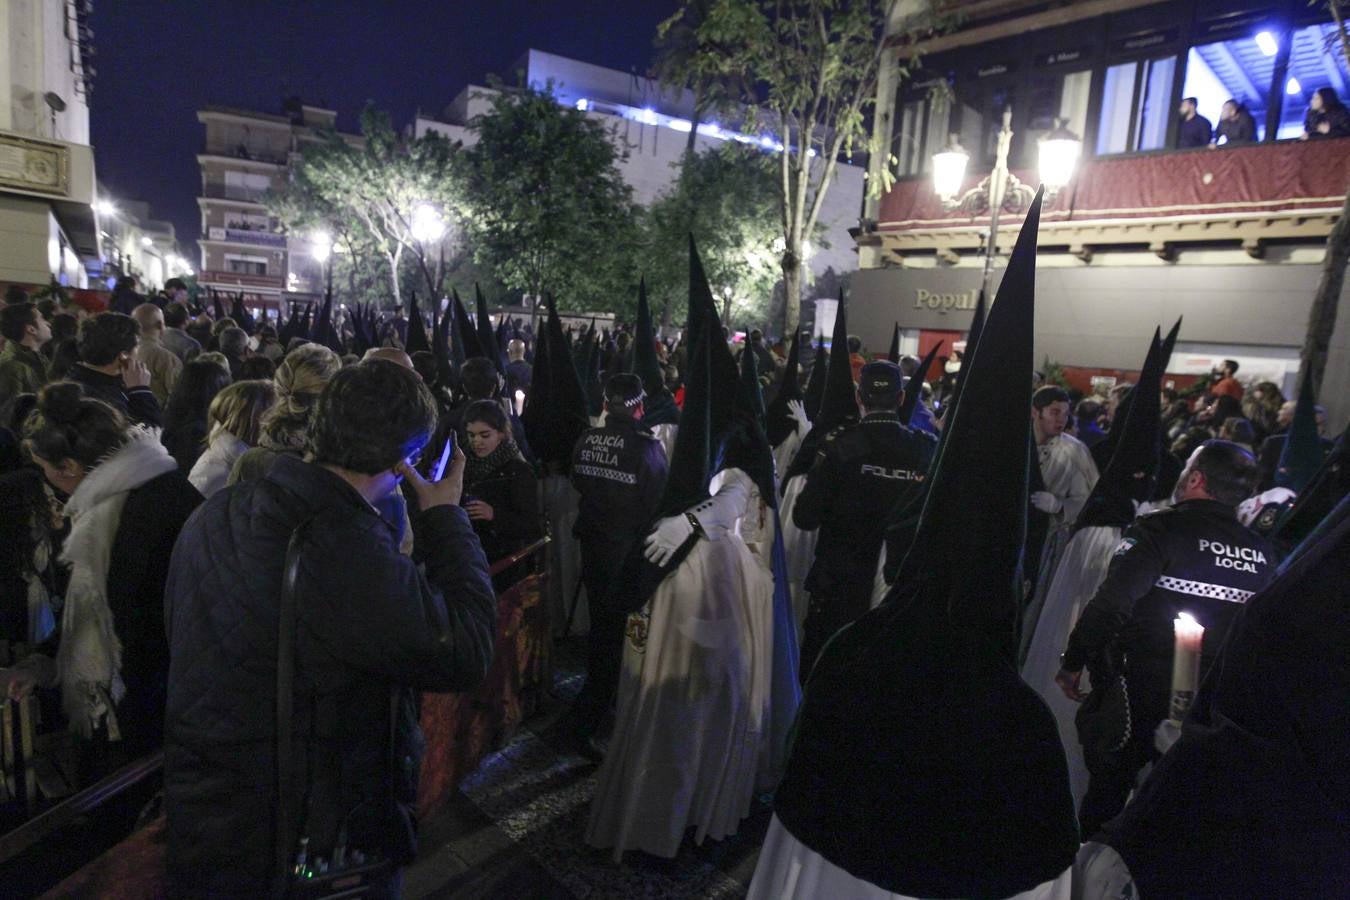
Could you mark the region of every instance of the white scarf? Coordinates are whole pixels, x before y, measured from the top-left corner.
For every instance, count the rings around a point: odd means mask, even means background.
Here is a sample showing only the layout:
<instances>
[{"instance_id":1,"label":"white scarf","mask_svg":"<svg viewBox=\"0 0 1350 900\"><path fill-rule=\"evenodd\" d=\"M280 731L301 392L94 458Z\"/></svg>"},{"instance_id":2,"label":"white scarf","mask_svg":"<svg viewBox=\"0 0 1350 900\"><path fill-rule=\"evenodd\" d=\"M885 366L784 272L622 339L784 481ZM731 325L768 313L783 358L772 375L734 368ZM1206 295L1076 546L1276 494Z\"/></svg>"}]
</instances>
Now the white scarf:
<instances>
[{"instance_id":1,"label":"white scarf","mask_svg":"<svg viewBox=\"0 0 1350 900\"><path fill-rule=\"evenodd\" d=\"M61 560L72 567L62 617L62 629L57 651L56 672L61 685L63 706L72 730L88 738L106 715L110 739L118 737L114 707L126 692L120 675L122 646L116 635L107 598L107 582L111 553L128 493L157 477L175 469L176 463L160 443L158 431L133 427L126 443L96 465L81 481L64 507L72 525L61 554Z\"/></svg>"}]
</instances>

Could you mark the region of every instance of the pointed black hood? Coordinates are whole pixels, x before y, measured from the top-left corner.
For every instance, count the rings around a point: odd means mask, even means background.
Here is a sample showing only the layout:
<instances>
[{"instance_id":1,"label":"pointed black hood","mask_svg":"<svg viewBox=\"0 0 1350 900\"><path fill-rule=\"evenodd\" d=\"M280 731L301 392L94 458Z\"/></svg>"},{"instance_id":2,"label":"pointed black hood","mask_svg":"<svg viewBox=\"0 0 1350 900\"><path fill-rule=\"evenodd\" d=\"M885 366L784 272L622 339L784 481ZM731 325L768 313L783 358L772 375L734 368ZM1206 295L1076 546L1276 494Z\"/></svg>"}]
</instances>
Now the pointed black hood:
<instances>
[{"instance_id":1,"label":"pointed black hood","mask_svg":"<svg viewBox=\"0 0 1350 900\"><path fill-rule=\"evenodd\" d=\"M806 474L814 463L819 446L833 430L857 421L856 385L853 380L848 343L847 312L841 288L839 296L827 369L825 373L820 408L815 414L811 431L807 434L782 479L784 487L791 478ZM818 354L816 366L820 366Z\"/></svg>"},{"instance_id":2,"label":"pointed black hood","mask_svg":"<svg viewBox=\"0 0 1350 900\"><path fill-rule=\"evenodd\" d=\"M312 302L306 304L304 315L300 326L301 336L306 340L311 340L313 335L313 329L314 305Z\"/></svg>"},{"instance_id":3,"label":"pointed black hood","mask_svg":"<svg viewBox=\"0 0 1350 900\"><path fill-rule=\"evenodd\" d=\"M456 290L452 289L451 298L442 316L444 322L443 329L448 338L450 362L454 371L458 372L468 357L464 340L464 329L461 317L456 311L457 307L462 313L462 304Z\"/></svg>"},{"instance_id":4,"label":"pointed black hood","mask_svg":"<svg viewBox=\"0 0 1350 900\"><path fill-rule=\"evenodd\" d=\"M1340 436L1314 476L1299 493L1291 508L1281 517L1270 537L1285 551L1302 542L1334 507L1350 494L1350 426Z\"/></svg>"},{"instance_id":5,"label":"pointed black hood","mask_svg":"<svg viewBox=\"0 0 1350 900\"><path fill-rule=\"evenodd\" d=\"M795 430L795 422L788 414L788 401L802 400L802 391L799 384L800 334L793 336L782 378L778 391L766 412L766 433L771 446L776 447Z\"/></svg>"},{"instance_id":6,"label":"pointed black hood","mask_svg":"<svg viewBox=\"0 0 1350 900\"><path fill-rule=\"evenodd\" d=\"M219 295L213 288L210 293L213 309L213 315L216 322L228 317L227 316Z\"/></svg>"},{"instance_id":7,"label":"pointed black hood","mask_svg":"<svg viewBox=\"0 0 1350 900\"><path fill-rule=\"evenodd\" d=\"M665 383L665 379L655 348L656 335L645 285L645 277L639 281L638 305L631 371L642 379L645 393L643 424L649 427L679 422L680 411Z\"/></svg>"},{"instance_id":8,"label":"pointed black hood","mask_svg":"<svg viewBox=\"0 0 1350 900\"><path fill-rule=\"evenodd\" d=\"M1312 366L1306 366L1292 421L1287 433L1274 477L1274 484L1300 494L1318 471L1323 461L1322 443L1316 422L1315 395L1312 374Z\"/></svg>"},{"instance_id":9,"label":"pointed black hood","mask_svg":"<svg viewBox=\"0 0 1350 900\"><path fill-rule=\"evenodd\" d=\"M483 354L494 361L499 372L504 372L506 363L505 358L499 347L491 321L487 303L479 285L475 282L476 324L476 332L479 344Z\"/></svg>"},{"instance_id":10,"label":"pointed black hood","mask_svg":"<svg viewBox=\"0 0 1350 900\"><path fill-rule=\"evenodd\" d=\"M928 373L941 347L943 342L939 341L930 350L921 361L913 374L905 383L905 394L900 407L899 416L902 423L908 426L913 422L914 416L921 402L922 388Z\"/></svg>"},{"instance_id":11,"label":"pointed black hood","mask_svg":"<svg viewBox=\"0 0 1350 900\"><path fill-rule=\"evenodd\" d=\"M533 379L522 417L528 443L540 461L550 468L550 473L566 474L570 469L572 451L581 434L590 428L585 395L570 354L553 298L545 297L548 314L543 338L539 343Z\"/></svg>"},{"instance_id":12,"label":"pointed black hood","mask_svg":"<svg viewBox=\"0 0 1350 900\"><path fill-rule=\"evenodd\" d=\"M593 418L603 415L604 399L604 385L601 373L601 363L602 349L598 336L593 333L588 342L588 350L585 371L583 377L583 386L587 396L589 415Z\"/></svg>"},{"instance_id":13,"label":"pointed black hood","mask_svg":"<svg viewBox=\"0 0 1350 900\"><path fill-rule=\"evenodd\" d=\"M252 336L255 330L256 324L254 318L247 310L242 293L235 293L233 297L230 316L245 333ZM331 298L331 289L328 294Z\"/></svg>"},{"instance_id":14,"label":"pointed black hood","mask_svg":"<svg viewBox=\"0 0 1350 900\"><path fill-rule=\"evenodd\" d=\"M488 354L481 344L478 330L456 293L452 298L454 321L454 327L462 342L466 359L477 357L488 358Z\"/></svg>"},{"instance_id":15,"label":"pointed black hood","mask_svg":"<svg viewBox=\"0 0 1350 900\"><path fill-rule=\"evenodd\" d=\"M803 402L808 416L814 424L819 413L824 396L825 379L828 367L826 351L824 347L823 335L817 337L814 349L812 367L809 374Z\"/></svg>"},{"instance_id":16,"label":"pointed black hood","mask_svg":"<svg viewBox=\"0 0 1350 900\"><path fill-rule=\"evenodd\" d=\"M766 410L759 381L757 355L748 347L741 353L739 369L740 376L735 387L735 404L730 432L725 440L720 465L714 466L717 470L734 467L746 472L758 487L762 497L772 504L776 502L772 447L765 432Z\"/></svg>"},{"instance_id":17,"label":"pointed black hood","mask_svg":"<svg viewBox=\"0 0 1350 900\"><path fill-rule=\"evenodd\" d=\"M901 359L900 348L900 328L897 321L894 325L892 338L888 354L888 358L891 363L899 365Z\"/></svg>"},{"instance_id":18,"label":"pointed black hood","mask_svg":"<svg viewBox=\"0 0 1350 900\"><path fill-rule=\"evenodd\" d=\"M1006 898L1059 877L1075 860L1080 841L1057 724L1039 696L1020 680L1015 665L1022 543L1027 507L1035 253L1040 194L1028 213L979 342L967 357L964 390L947 426L953 433L936 464L918 535L896 587L882 604L834 636L824 649L808 681L786 777L775 796L775 812L791 834L834 864L886 891L912 896Z\"/></svg>"},{"instance_id":19,"label":"pointed black hood","mask_svg":"<svg viewBox=\"0 0 1350 900\"><path fill-rule=\"evenodd\" d=\"M410 297L410 305L405 345L405 349L410 357L413 353L428 351L432 349L425 327L425 323L417 299L416 292L411 292Z\"/></svg>"},{"instance_id":20,"label":"pointed black hood","mask_svg":"<svg viewBox=\"0 0 1350 900\"><path fill-rule=\"evenodd\" d=\"M458 368L453 365L447 346L447 331L450 326L450 317L447 311L438 310L441 304L438 300L433 306L432 352L434 356L438 386L447 390L457 388L459 383Z\"/></svg>"},{"instance_id":21,"label":"pointed black hood","mask_svg":"<svg viewBox=\"0 0 1350 900\"><path fill-rule=\"evenodd\" d=\"M736 365L722 336L718 315L701 261L690 237L690 260L688 333L692 341L685 377L685 398L664 490L653 521L683 513L709 498L708 487L715 470L716 458L733 423L739 376ZM679 566L698 539L694 534L663 567L655 566L644 557L642 540L635 541L614 584L611 600L619 610L638 610L664 578Z\"/></svg>"},{"instance_id":22,"label":"pointed black hood","mask_svg":"<svg viewBox=\"0 0 1350 900\"><path fill-rule=\"evenodd\" d=\"M1137 382L1132 392L1136 399L1129 407L1110 461L1101 474L1076 522L1076 527L1106 526L1124 528L1135 519L1135 503L1146 501L1153 495L1162 455L1160 398L1164 345L1156 329Z\"/></svg>"}]
</instances>

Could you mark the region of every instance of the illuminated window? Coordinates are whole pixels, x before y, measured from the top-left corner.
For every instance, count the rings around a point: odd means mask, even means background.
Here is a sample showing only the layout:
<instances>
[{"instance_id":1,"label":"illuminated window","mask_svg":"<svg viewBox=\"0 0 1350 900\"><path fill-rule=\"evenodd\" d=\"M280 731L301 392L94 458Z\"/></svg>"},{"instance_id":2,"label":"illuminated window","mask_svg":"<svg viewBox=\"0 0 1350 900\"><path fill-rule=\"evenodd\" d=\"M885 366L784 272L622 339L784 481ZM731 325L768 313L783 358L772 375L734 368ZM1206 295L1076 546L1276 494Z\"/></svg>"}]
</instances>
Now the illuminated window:
<instances>
[{"instance_id":1,"label":"illuminated window","mask_svg":"<svg viewBox=\"0 0 1350 900\"><path fill-rule=\"evenodd\" d=\"M1290 35L1291 45L1287 76L1278 96L1282 102L1281 114L1277 134L1278 139L1298 138L1303 134L1306 116L1312 96L1318 89L1331 87L1343 103L1350 94L1350 76L1345 57L1337 41L1335 24L1330 22L1294 30Z\"/></svg>"},{"instance_id":2,"label":"illuminated window","mask_svg":"<svg viewBox=\"0 0 1350 900\"><path fill-rule=\"evenodd\" d=\"M1102 155L1138 151L1162 149L1165 145L1167 129L1171 119L1171 97L1176 67L1176 57L1168 57L1135 61L1109 66L1105 75L1101 113L1098 122L1096 153Z\"/></svg>"},{"instance_id":3,"label":"illuminated window","mask_svg":"<svg viewBox=\"0 0 1350 900\"><path fill-rule=\"evenodd\" d=\"M1191 48L1188 53L1186 75L1182 96L1198 98L1198 114L1208 119L1217 132L1222 121L1224 104L1231 100L1248 113L1255 130L1252 140L1259 141L1264 137L1268 98L1278 50L1279 37L1271 31L1264 30L1236 39L1210 43Z\"/></svg>"}]
</instances>

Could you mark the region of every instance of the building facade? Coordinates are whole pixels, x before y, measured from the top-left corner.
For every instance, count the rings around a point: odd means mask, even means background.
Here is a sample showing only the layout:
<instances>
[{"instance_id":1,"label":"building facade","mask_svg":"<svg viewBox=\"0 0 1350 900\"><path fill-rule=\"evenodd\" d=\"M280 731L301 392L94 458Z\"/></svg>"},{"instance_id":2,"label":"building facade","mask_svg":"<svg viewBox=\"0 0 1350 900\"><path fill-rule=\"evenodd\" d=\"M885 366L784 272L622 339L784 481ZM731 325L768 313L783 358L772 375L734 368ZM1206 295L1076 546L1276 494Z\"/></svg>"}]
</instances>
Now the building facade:
<instances>
[{"instance_id":1,"label":"building facade","mask_svg":"<svg viewBox=\"0 0 1350 900\"><path fill-rule=\"evenodd\" d=\"M0 283L45 284L53 280L72 287L87 287L87 265L99 260L99 228L94 208L96 175L89 135L89 108L92 74L87 65L93 33L88 28L88 0L0 0Z\"/></svg>"},{"instance_id":2,"label":"building facade","mask_svg":"<svg viewBox=\"0 0 1350 900\"><path fill-rule=\"evenodd\" d=\"M678 177L678 164L686 148L694 111L692 92L666 89L654 80L531 49L525 53L512 69L524 73L526 83L539 90L551 83L559 103L577 108L606 126L627 156L617 164L637 203L645 207L670 188ZM819 217L825 234L821 247L812 247L808 262L817 277L831 269L838 274L853 272L858 266L856 248L848 230L857 225L864 192L864 166L840 164ZM471 84L460 92L440 119L419 115L414 124L414 134L439 133L470 146L476 139L468 123L489 109L492 89ZM695 150L700 153L732 139L762 145L766 152L781 152L771 136L751 138L711 121L697 123Z\"/></svg>"},{"instance_id":3,"label":"building facade","mask_svg":"<svg viewBox=\"0 0 1350 900\"><path fill-rule=\"evenodd\" d=\"M903 37L905 21L897 20L880 83L874 126L887 136L901 175L890 192L868 203L857 236L861 270L853 279L850 323L872 347L883 346L898 321L910 352L964 336L981 282L990 218L987 208L951 208L934 192L933 157L954 138L970 156L962 190L973 188L993 170L1003 112L1012 109L1008 169L1026 185L1037 184L1039 140L1060 125L1083 142L1074 177L1043 209L1039 237L1037 355L1066 369L1076 386L1085 387L1094 375L1128 378L1137 369L1153 327L1186 317L1168 378L1200 374L1225 357L1241 362L1240 378L1274 381L1292 396L1309 310L1319 281L1326 238L1340 213L1350 181L1350 139L1303 134L1313 92L1329 87L1344 96L1350 75L1325 6L1289 0L1091 0L1070 4L982 0L939 4L962 14L960 29L914 44ZM1334 429L1344 427L1350 412L1350 313L1341 314L1323 389ZM1230 99L1250 113L1254 139L1185 146L1197 128L1178 113L1183 98L1196 98L1199 114L1217 126ZM995 286L1022 219L1015 208L1004 207L991 286ZM921 65L903 79L900 72L916 51Z\"/></svg>"},{"instance_id":4,"label":"building facade","mask_svg":"<svg viewBox=\"0 0 1350 900\"><path fill-rule=\"evenodd\" d=\"M198 201L201 217L197 282L206 289L243 294L255 306L278 309L284 300L310 300L322 290L322 265L311 258L308 241L285 235L274 217L270 216L263 201L267 192L284 186L290 165L307 142L317 141L336 127L336 112L288 100L281 115L212 106L198 111L197 119L206 129L198 159L203 183Z\"/></svg>"}]
</instances>

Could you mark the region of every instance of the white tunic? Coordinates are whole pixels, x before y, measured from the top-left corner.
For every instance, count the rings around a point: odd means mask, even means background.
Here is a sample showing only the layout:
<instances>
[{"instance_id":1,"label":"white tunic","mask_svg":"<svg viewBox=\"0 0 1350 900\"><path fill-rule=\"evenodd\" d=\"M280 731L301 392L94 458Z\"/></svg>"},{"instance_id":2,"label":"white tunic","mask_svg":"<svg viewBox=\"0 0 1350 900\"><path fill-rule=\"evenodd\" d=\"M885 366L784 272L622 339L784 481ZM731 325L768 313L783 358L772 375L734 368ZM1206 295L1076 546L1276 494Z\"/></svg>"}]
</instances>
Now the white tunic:
<instances>
[{"instance_id":1,"label":"white tunic","mask_svg":"<svg viewBox=\"0 0 1350 900\"><path fill-rule=\"evenodd\" d=\"M814 561L819 530L806 531L797 527L792 518L795 505L805 486L807 479L805 475L796 475L787 482L780 505L780 513L793 608L799 636L808 611L809 599L804 583Z\"/></svg>"},{"instance_id":2,"label":"white tunic","mask_svg":"<svg viewBox=\"0 0 1350 900\"><path fill-rule=\"evenodd\" d=\"M745 515L753 497L753 482L739 470L728 472L711 512L698 514L705 533L679 567L662 581L643 610L628 619L614 733L600 771L585 838L591 846L613 849L616 862L629 848L668 858L676 856L686 828L694 826L696 841L733 835L749 811L769 755L762 751L770 720L773 623L773 581L735 531L735 521Z\"/></svg>"},{"instance_id":3,"label":"white tunic","mask_svg":"<svg viewBox=\"0 0 1350 900\"><path fill-rule=\"evenodd\" d=\"M797 840L775 815L762 846L747 900L870 900L913 900L905 895L889 892L836 866ZM1011 896L1008 900L1070 900L1073 868L1069 867L1054 880Z\"/></svg>"},{"instance_id":4,"label":"white tunic","mask_svg":"<svg viewBox=\"0 0 1350 900\"><path fill-rule=\"evenodd\" d=\"M1047 490L1063 501L1063 508L1054 519L1055 523L1073 523L1090 495L1098 477L1097 468L1087 447L1079 440L1068 434L1062 434L1037 447L1042 478Z\"/></svg>"}]
</instances>

